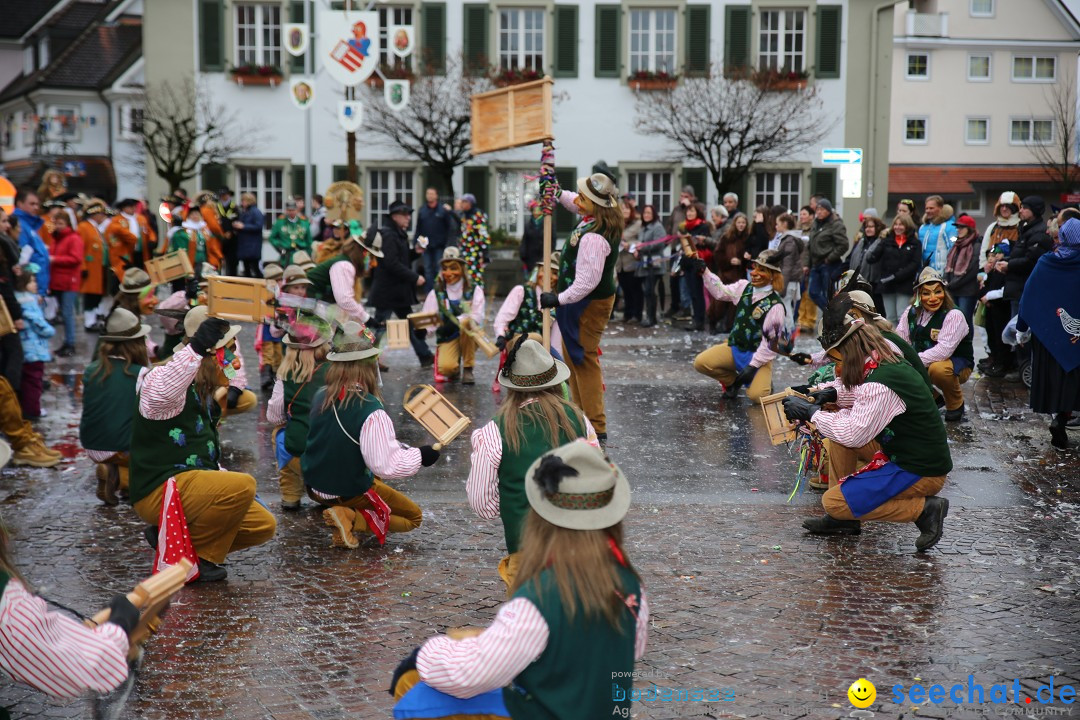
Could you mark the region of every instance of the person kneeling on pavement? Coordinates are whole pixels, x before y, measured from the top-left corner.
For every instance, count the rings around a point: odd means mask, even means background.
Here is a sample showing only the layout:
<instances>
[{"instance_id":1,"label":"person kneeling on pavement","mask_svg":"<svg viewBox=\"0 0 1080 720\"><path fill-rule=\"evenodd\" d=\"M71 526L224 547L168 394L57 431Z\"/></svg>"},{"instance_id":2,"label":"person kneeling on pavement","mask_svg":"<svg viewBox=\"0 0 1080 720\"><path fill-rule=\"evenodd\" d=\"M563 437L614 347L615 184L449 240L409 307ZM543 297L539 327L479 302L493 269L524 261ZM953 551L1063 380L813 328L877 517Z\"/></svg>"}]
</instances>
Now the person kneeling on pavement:
<instances>
[{"instance_id":1,"label":"person kneeling on pavement","mask_svg":"<svg viewBox=\"0 0 1080 720\"><path fill-rule=\"evenodd\" d=\"M483 287L473 287L467 275L465 262L457 248L451 247L446 249L440 262L441 271L434 288L428 294L422 309L422 313L438 313L441 323L436 330L436 382L456 381L460 368L462 384L475 384L474 371L476 344L466 329L480 330L485 316L485 297Z\"/></svg>"},{"instance_id":2,"label":"person kneeling on pavement","mask_svg":"<svg viewBox=\"0 0 1080 720\"><path fill-rule=\"evenodd\" d=\"M915 348L933 383L942 392L946 421L954 422L962 420L964 413L964 400L960 385L967 381L974 366L971 333L963 312L956 308L954 300L946 288L941 274L932 268L924 268L915 286L915 299L899 319L897 327L898 334Z\"/></svg>"},{"instance_id":3,"label":"person kneeling on pavement","mask_svg":"<svg viewBox=\"0 0 1080 720\"><path fill-rule=\"evenodd\" d=\"M440 454L429 445L413 448L398 442L390 416L384 410L378 387L377 359L380 353L374 334L359 323L346 322L334 337L327 359L331 364L326 374L326 386L317 392L311 402L310 429L301 460L302 475L310 498L319 504L329 506L322 514L326 524L333 528L332 542L335 546L355 548L360 544L356 533L370 530L383 543L388 532L410 532L422 523L422 511L410 498L387 485L382 479L406 478L415 474L421 466L432 466Z\"/></svg>"},{"instance_id":4,"label":"person kneeling on pavement","mask_svg":"<svg viewBox=\"0 0 1080 720\"><path fill-rule=\"evenodd\" d=\"M184 510L191 540L199 560L200 582L226 579L226 569L221 566L228 554L269 541L277 529L274 517L256 498L256 481L250 474L226 471L220 467L221 448L218 427L223 411L214 395L227 384L224 369L233 363L226 346L235 340L241 328L220 319L206 317L206 307L199 306L184 316L189 341L165 364L152 368L137 385L138 411L133 424L130 465L130 499L138 516L154 527L158 521L167 480L174 477ZM152 546L156 546L158 530L152 526L145 535ZM195 328L192 319L202 316Z\"/></svg>"},{"instance_id":5,"label":"person kneeling on pavement","mask_svg":"<svg viewBox=\"0 0 1080 720\"><path fill-rule=\"evenodd\" d=\"M937 496L953 466L944 426L930 390L920 376L893 348L871 324L847 312L850 298L839 298L831 302L824 315L821 345L836 362L837 379L812 391L812 401L794 394L783 400L786 417L793 422L812 422L821 435L834 442L835 452L845 448L862 456L873 455L869 464L830 487L821 498L827 515L803 521L803 527L815 534L860 534L862 520L915 523L920 532L915 544L918 551L928 550L940 540L949 502ZM840 408L835 412L824 411L820 406L834 403Z\"/></svg>"}]
</instances>

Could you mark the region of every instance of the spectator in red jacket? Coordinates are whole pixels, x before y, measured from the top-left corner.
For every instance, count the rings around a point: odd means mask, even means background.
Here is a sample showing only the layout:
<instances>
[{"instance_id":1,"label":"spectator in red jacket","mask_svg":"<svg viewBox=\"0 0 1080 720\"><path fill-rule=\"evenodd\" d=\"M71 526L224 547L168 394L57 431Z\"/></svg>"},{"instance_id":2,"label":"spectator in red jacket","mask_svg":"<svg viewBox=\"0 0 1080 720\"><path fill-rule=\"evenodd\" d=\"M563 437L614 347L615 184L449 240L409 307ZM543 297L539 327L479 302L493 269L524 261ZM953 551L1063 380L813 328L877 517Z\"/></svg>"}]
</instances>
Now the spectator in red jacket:
<instances>
[{"instance_id":1,"label":"spectator in red jacket","mask_svg":"<svg viewBox=\"0 0 1080 720\"><path fill-rule=\"evenodd\" d=\"M81 235L71 227L71 221L65 213L59 213L56 218L53 236L55 241L50 253L51 276L49 289L54 293L59 294L64 324L64 342L56 354L61 357L70 357L74 355L76 302L80 291L84 258L84 245Z\"/></svg>"}]
</instances>

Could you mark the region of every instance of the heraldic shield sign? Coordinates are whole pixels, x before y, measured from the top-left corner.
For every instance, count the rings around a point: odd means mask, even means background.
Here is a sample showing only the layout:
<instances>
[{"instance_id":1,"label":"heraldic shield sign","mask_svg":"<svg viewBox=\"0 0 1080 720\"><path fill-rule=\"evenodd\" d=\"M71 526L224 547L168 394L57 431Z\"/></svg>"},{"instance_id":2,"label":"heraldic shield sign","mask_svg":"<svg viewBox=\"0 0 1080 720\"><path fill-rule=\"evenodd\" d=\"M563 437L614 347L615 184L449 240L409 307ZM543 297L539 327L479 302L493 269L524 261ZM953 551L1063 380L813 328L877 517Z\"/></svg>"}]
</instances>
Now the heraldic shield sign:
<instances>
[{"instance_id":1,"label":"heraldic shield sign","mask_svg":"<svg viewBox=\"0 0 1080 720\"><path fill-rule=\"evenodd\" d=\"M393 111L399 112L408 104L411 84L409 80L394 79L390 80L386 80L384 86L384 97L388 107Z\"/></svg>"},{"instance_id":2,"label":"heraldic shield sign","mask_svg":"<svg viewBox=\"0 0 1080 720\"><path fill-rule=\"evenodd\" d=\"M362 103L354 101L341 101L339 105L338 119L341 126L346 132L355 132L360 129L362 122Z\"/></svg>"},{"instance_id":3,"label":"heraldic shield sign","mask_svg":"<svg viewBox=\"0 0 1080 720\"><path fill-rule=\"evenodd\" d=\"M380 56L380 28L378 12L348 12L326 11L319 16L320 27L325 29L318 34L319 57L330 76L348 86L355 86L370 77L378 65Z\"/></svg>"}]
</instances>

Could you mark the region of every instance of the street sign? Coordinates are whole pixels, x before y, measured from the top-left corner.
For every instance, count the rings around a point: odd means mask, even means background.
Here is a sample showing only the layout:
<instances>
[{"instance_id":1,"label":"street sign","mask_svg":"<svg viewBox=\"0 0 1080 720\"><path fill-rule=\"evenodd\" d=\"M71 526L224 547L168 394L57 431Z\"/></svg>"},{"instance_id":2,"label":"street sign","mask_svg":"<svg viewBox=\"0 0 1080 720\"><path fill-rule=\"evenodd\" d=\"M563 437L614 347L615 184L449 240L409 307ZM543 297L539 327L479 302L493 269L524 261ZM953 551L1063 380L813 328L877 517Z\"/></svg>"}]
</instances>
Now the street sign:
<instances>
[{"instance_id":1,"label":"street sign","mask_svg":"<svg viewBox=\"0 0 1080 720\"><path fill-rule=\"evenodd\" d=\"M853 199L862 197L862 168L861 164L847 164L839 167L842 184L842 197L846 199Z\"/></svg>"},{"instance_id":2,"label":"street sign","mask_svg":"<svg viewBox=\"0 0 1080 720\"><path fill-rule=\"evenodd\" d=\"M861 164L863 152L861 148L823 148L821 158L822 164L827 165L838 165Z\"/></svg>"}]
</instances>

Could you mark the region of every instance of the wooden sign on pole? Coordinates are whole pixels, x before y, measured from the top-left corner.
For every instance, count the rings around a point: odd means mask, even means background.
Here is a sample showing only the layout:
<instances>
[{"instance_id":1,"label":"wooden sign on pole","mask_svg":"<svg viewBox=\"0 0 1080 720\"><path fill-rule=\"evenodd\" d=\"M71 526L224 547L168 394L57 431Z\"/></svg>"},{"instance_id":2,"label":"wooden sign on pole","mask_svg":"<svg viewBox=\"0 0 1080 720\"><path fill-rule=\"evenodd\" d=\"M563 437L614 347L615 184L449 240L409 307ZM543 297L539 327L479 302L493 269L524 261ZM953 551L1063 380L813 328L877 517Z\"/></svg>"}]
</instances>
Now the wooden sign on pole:
<instances>
[{"instance_id":1,"label":"wooden sign on pole","mask_svg":"<svg viewBox=\"0 0 1080 720\"><path fill-rule=\"evenodd\" d=\"M209 276L208 281L208 308L210 316L227 320L259 323L274 313L268 302L273 298L266 286L266 281L260 278L251 278L220 276Z\"/></svg>"},{"instance_id":2,"label":"wooden sign on pole","mask_svg":"<svg viewBox=\"0 0 1080 720\"><path fill-rule=\"evenodd\" d=\"M552 79L546 76L540 80L515 85L471 96L471 150L474 155L533 144L553 137L552 116Z\"/></svg>"},{"instance_id":3,"label":"wooden sign on pole","mask_svg":"<svg viewBox=\"0 0 1080 720\"><path fill-rule=\"evenodd\" d=\"M145 268L153 283L157 285L164 284L182 278L194 276L194 271L186 250L178 250L146 261Z\"/></svg>"}]
</instances>

